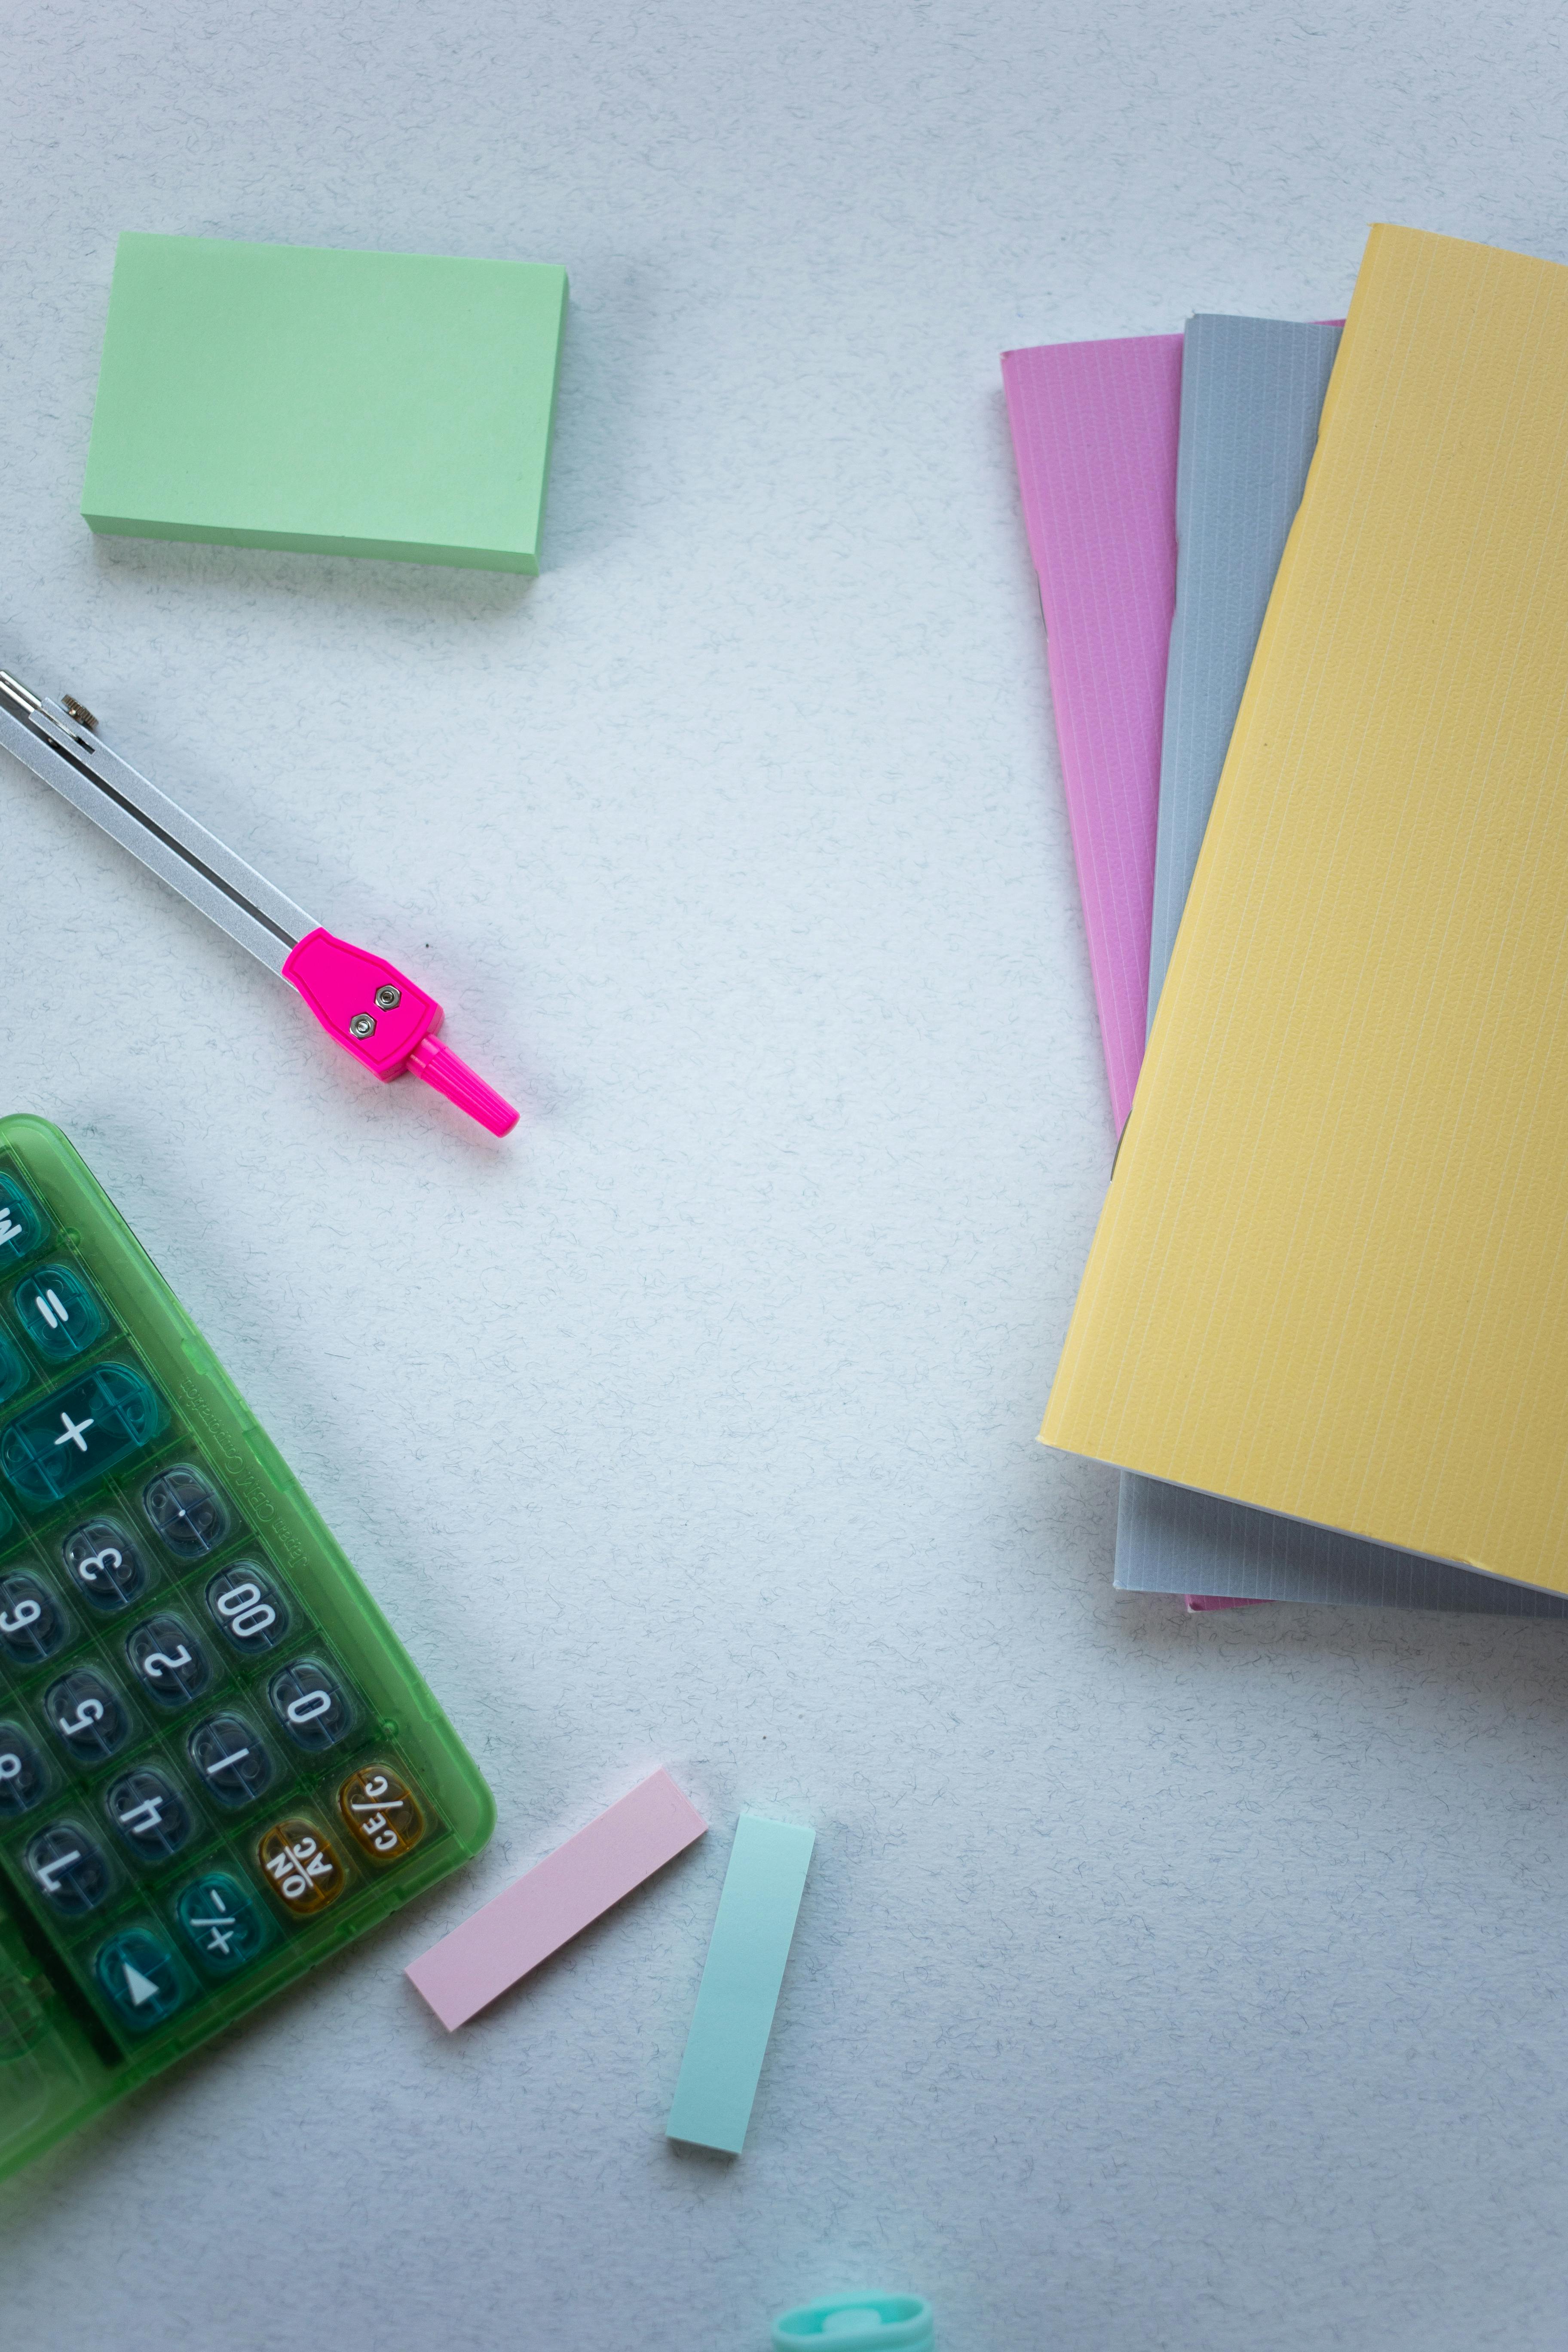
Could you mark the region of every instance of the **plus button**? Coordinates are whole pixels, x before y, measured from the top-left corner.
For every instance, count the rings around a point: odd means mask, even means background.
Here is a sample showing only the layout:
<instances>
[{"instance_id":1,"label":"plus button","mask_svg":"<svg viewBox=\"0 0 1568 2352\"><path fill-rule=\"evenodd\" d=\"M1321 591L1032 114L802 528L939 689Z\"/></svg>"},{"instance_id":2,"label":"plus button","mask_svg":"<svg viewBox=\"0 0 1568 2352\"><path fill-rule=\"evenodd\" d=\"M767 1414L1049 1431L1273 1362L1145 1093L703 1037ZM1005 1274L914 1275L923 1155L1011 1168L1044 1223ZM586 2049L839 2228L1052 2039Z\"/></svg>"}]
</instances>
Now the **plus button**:
<instances>
[{"instance_id":1,"label":"plus button","mask_svg":"<svg viewBox=\"0 0 1568 2352\"><path fill-rule=\"evenodd\" d=\"M86 1454L85 1433L96 1424L90 1416L79 1424L73 1422L68 1412L62 1412L61 1417L63 1425L62 1433L54 1440L56 1447L68 1443L74 1444L79 1452Z\"/></svg>"}]
</instances>

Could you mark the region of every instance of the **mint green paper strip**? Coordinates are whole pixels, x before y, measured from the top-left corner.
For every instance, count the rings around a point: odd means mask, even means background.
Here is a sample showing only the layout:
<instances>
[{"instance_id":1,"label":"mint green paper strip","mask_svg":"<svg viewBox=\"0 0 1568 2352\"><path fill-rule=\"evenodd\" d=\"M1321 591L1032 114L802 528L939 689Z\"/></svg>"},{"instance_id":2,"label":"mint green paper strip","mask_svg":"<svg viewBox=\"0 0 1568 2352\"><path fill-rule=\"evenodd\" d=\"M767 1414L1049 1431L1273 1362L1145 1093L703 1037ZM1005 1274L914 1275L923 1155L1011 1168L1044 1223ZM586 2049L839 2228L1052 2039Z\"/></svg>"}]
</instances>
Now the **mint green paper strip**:
<instances>
[{"instance_id":1,"label":"mint green paper strip","mask_svg":"<svg viewBox=\"0 0 1568 2352\"><path fill-rule=\"evenodd\" d=\"M667 2129L669 2137L739 2155L742 2148L815 1842L812 1829L744 1814L739 1822Z\"/></svg>"}]
</instances>

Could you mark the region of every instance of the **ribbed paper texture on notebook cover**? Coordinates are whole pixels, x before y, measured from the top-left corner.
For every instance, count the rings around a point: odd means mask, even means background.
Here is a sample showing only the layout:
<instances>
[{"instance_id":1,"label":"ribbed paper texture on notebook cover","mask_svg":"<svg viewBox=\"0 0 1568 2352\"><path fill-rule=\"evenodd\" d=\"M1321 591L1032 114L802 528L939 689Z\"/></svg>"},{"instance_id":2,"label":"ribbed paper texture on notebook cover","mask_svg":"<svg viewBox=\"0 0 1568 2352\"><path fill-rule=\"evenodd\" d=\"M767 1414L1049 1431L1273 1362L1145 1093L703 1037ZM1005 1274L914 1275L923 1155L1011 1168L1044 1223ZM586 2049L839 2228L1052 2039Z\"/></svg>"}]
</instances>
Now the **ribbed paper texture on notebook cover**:
<instances>
[{"instance_id":1,"label":"ribbed paper texture on notebook cover","mask_svg":"<svg viewBox=\"0 0 1568 2352\"><path fill-rule=\"evenodd\" d=\"M1369 241L1305 494L1275 586L1111 1186L1042 1433L1048 1441L1187 1486L1556 1590L1568 1589L1563 1399L1568 1392L1568 1268L1562 1243L1568 1122L1568 269L1417 232L1380 226Z\"/></svg>"},{"instance_id":2,"label":"ribbed paper texture on notebook cover","mask_svg":"<svg viewBox=\"0 0 1568 2352\"><path fill-rule=\"evenodd\" d=\"M1178 584L1165 698L1150 973L1151 1019L1156 1004L1276 572L1306 481L1340 327L1203 313L1187 321L1184 343L1177 491ZM1496 1614L1568 1615L1568 1601L1554 1595L1124 1472L1121 1479L1114 1579L1120 1590L1221 1594L1237 1598L1456 1610Z\"/></svg>"}]
</instances>

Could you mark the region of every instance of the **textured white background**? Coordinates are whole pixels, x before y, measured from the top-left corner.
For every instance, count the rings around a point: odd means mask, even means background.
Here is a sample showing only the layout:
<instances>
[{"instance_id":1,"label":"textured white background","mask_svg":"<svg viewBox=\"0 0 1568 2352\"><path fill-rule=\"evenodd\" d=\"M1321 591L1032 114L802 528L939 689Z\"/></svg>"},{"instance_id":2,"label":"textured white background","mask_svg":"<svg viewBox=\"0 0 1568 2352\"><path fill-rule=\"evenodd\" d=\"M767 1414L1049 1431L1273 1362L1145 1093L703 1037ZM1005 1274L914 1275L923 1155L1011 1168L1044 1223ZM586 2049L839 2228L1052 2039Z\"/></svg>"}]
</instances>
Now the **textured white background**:
<instances>
[{"instance_id":1,"label":"textured white background","mask_svg":"<svg viewBox=\"0 0 1568 2352\"><path fill-rule=\"evenodd\" d=\"M1033 1444L1112 1148L996 360L1009 343L1177 328L1189 307L1338 315L1374 215L1568 257L1568 62L1540 6L717 0L35 5L9 8L0 112L0 660L94 705L111 740L331 924L432 980L457 1046L530 1104L516 1138L495 1148L411 1082L383 1093L321 1041L291 997L14 767L0 776L5 1097L73 1132L358 1561L496 1786L501 1829L476 1868L272 2012L0 2193L0 2329L8 2349L761 2352L770 2313L837 2284L918 2286L938 2305L942 2352L1534 2349L1563 2339L1568 2179L1568 1649L1554 1627L1272 1608L1205 1622L1110 1591L1114 1480ZM574 285L541 580L90 539L77 513L113 241L121 227L563 261ZM400 1964L661 1760L713 1817L715 1835L480 2023L448 2042L403 1984ZM736 2164L671 2151L660 2135L737 1807L813 1821L819 1847L747 2154Z\"/></svg>"}]
</instances>

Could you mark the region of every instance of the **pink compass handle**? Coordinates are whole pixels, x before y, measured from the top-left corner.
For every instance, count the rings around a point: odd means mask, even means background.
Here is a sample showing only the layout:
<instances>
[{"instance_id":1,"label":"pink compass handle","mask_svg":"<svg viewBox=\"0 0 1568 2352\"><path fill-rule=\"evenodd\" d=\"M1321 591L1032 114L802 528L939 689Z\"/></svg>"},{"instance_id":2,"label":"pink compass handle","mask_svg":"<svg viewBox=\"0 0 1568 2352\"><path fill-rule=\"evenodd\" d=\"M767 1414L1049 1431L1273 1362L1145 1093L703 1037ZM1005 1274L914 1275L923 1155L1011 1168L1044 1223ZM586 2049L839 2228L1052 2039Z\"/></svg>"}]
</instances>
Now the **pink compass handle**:
<instances>
[{"instance_id":1,"label":"pink compass handle","mask_svg":"<svg viewBox=\"0 0 1568 2352\"><path fill-rule=\"evenodd\" d=\"M317 928L299 941L284 962L282 972L333 1040L385 1082L410 1069L492 1133L504 1136L517 1124L520 1113L436 1037L444 1014L437 1001L385 961Z\"/></svg>"}]
</instances>

